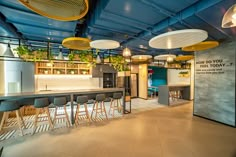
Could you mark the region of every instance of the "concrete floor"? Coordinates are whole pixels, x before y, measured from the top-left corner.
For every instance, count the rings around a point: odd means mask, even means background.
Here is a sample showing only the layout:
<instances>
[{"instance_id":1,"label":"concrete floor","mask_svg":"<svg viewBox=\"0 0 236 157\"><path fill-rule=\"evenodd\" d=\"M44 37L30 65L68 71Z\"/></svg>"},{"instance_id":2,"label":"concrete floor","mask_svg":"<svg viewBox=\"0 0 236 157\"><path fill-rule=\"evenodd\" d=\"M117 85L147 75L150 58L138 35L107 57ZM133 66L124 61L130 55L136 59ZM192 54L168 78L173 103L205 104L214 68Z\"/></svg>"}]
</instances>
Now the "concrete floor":
<instances>
[{"instance_id":1,"label":"concrete floor","mask_svg":"<svg viewBox=\"0 0 236 157\"><path fill-rule=\"evenodd\" d=\"M4 145L3 157L75 157L79 156L84 157L120 157L124 156L131 157L182 157L236 157L236 129L231 127L200 118L192 116L192 103L178 106L159 108L135 114L126 115L124 118L106 121L98 122L88 126L82 126L77 128L69 129L65 128L47 132L40 134L19 138L12 141L7 141L0 144Z\"/></svg>"}]
</instances>

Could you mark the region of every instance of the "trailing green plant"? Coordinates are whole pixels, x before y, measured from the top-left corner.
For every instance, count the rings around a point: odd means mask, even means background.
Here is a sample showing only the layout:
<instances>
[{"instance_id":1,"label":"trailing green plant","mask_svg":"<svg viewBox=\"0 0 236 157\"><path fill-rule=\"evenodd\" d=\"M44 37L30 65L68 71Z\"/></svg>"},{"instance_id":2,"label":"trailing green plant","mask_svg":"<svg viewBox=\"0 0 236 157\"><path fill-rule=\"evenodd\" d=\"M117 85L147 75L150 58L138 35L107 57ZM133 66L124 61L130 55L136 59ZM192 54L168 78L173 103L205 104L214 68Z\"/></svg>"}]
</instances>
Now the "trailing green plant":
<instances>
[{"instance_id":1,"label":"trailing green plant","mask_svg":"<svg viewBox=\"0 0 236 157\"><path fill-rule=\"evenodd\" d=\"M123 56L117 56L119 55L115 56L110 56L110 60L112 65L114 68L115 69L118 71L123 71L127 70L127 62L124 60Z\"/></svg>"},{"instance_id":2,"label":"trailing green plant","mask_svg":"<svg viewBox=\"0 0 236 157\"><path fill-rule=\"evenodd\" d=\"M33 52L34 58L32 59L36 62L37 61L41 61L43 59L47 59L47 50L46 49L38 48L40 49L35 49Z\"/></svg>"},{"instance_id":3,"label":"trailing green plant","mask_svg":"<svg viewBox=\"0 0 236 157\"><path fill-rule=\"evenodd\" d=\"M87 50L73 50L68 56L70 61L72 61L77 58L75 57L78 55L80 61L82 62L86 62L88 63L92 61L93 55L92 57L92 52L91 52Z\"/></svg>"},{"instance_id":4,"label":"trailing green plant","mask_svg":"<svg viewBox=\"0 0 236 157\"><path fill-rule=\"evenodd\" d=\"M31 50L26 46L21 45L21 46L18 47L14 49L17 53L20 58L22 58L22 59L27 61L27 60L35 58L34 57L34 56L32 52L32 50Z\"/></svg>"}]
</instances>

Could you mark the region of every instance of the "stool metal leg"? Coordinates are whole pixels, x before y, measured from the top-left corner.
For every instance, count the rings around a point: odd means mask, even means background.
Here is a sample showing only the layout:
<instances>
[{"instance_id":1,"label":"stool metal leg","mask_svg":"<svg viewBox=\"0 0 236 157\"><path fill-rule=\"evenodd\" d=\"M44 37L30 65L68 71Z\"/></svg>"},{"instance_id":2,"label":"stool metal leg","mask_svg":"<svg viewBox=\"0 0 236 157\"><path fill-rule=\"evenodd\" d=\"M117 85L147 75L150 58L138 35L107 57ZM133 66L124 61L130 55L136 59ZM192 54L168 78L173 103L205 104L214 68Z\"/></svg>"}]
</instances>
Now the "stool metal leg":
<instances>
[{"instance_id":1,"label":"stool metal leg","mask_svg":"<svg viewBox=\"0 0 236 157\"><path fill-rule=\"evenodd\" d=\"M95 109L96 111L95 116L95 120L97 118L98 108L98 102L96 102L96 106Z\"/></svg>"},{"instance_id":2,"label":"stool metal leg","mask_svg":"<svg viewBox=\"0 0 236 157\"><path fill-rule=\"evenodd\" d=\"M108 114L110 114L111 108L112 108L113 98L110 103L110 106Z\"/></svg>"},{"instance_id":3,"label":"stool metal leg","mask_svg":"<svg viewBox=\"0 0 236 157\"><path fill-rule=\"evenodd\" d=\"M77 106L75 116L75 125L79 125L78 116L79 118L79 112L80 104L77 104Z\"/></svg>"},{"instance_id":4,"label":"stool metal leg","mask_svg":"<svg viewBox=\"0 0 236 157\"><path fill-rule=\"evenodd\" d=\"M95 109L96 102L94 102L91 114L91 118L92 120L93 113Z\"/></svg>"},{"instance_id":5,"label":"stool metal leg","mask_svg":"<svg viewBox=\"0 0 236 157\"><path fill-rule=\"evenodd\" d=\"M49 109L48 107L45 107L45 111L47 115L49 124L51 129L53 129L53 126L52 121L50 116Z\"/></svg>"},{"instance_id":6,"label":"stool metal leg","mask_svg":"<svg viewBox=\"0 0 236 157\"><path fill-rule=\"evenodd\" d=\"M23 135L23 131L21 125L21 121L19 113L19 110L14 111L16 112L16 114L18 126L20 130L22 137Z\"/></svg>"},{"instance_id":7,"label":"stool metal leg","mask_svg":"<svg viewBox=\"0 0 236 157\"><path fill-rule=\"evenodd\" d=\"M67 126L70 127L70 123L68 114L66 109L66 105L64 105L64 110L66 118Z\"/></svg>"},{"instance_id":8,"label":"stool metal leg","mask_svg":"<svg viewBox=\"0 0 236 157\"><path fill-rule=\"evenodd\" d=\"M7 113L5 112L4 111L3 115L0 126L0 131L2 131L2 127L3 128L6 116Z\"/></svg>"},{"instance_id":9,"label":"stool metal leg","mask_svg":"<svg viewBox=\"0 0 236 157\"><path fill-rule=\"evenodd\" d=\"M91 122L90 117L88 112L87 103L85 103L84 106L86 114L86 116L89 122Z\"/></svg>"},{"instance_id":10,"label":"stool metal leg","mask_svg":"<svg viewBox=\"0 0 236 157\"><path fill-rule=\"evenodd\" d=\"M105 107L104 102L103 100L102 103L102 104L105 115L107 120L108 120L108 118Z\"/></svg>"},{"instance_id":11,"label":"stool metal leg","mask_svg":"<svg viewBox=\"0 0 236 157\"><path fill-rule=\"evenodd\" d=\"M26 129L26 126L24 121L23 118L22 114L20 110L18 110L22 124L25 129Z\"/></svg>"},{"instance_id":12,"label":"stool metal leg","mask_svg":"<svg viewBox=\"0 0 236 157\"><path fill-rule=\"evenodd\" d=\"M39 114L41 109L38 109L37 107L36 112L35 119L34 123L33 130L32 134L34 134L36 130L37 124L38 120L37 122Z\"/></svg>"},{"instance_id":13,"label":"stool metal leg","mask_svg":"<svg viewBox=\"0 0 236 157\"><path fill-rule=\"evenodd\" d=\"M56 118L57 114L57 111L58 107L56 105L55 110L53 121L53 125L55 125Z\"/></svg>"}]
</instances>

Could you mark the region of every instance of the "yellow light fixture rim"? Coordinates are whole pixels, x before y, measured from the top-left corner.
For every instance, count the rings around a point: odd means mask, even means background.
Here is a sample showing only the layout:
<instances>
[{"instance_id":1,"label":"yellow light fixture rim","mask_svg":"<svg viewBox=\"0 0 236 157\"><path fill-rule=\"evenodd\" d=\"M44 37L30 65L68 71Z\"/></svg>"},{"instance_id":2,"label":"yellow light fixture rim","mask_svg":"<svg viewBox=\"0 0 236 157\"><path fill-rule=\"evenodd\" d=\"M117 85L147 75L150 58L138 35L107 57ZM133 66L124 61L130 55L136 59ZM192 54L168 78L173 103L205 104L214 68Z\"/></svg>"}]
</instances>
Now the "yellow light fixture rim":
<instances>
[{"instance_id":1,"label":"yellow light fixture rim","mask_svg":"<svg viewBox=\"0 0 236 157\"><path fill-rule=\"evenodd\" d=\"M70 38L65 38L62 42L62 44L63 46L68 48L70 49L83 50L87 50L91 48L89 44L91 41L91 40L87 38L77 37L68 37ZM85 44L87 46L85 46L81 44ZM76 41L76 45L75 43Z\"/></svg>"},{"instance_id":2,"label":"yellow light fixture rim","mask_svg":"<svg viewBox=\"0 0 236 157\"><path fill-rule=\"evenodd\" d=\"M219 42L217 41L207 41L203 42L193 45L185 47L182 48L182 51L200 51L210 49L218 46L219 44Z\"/></svg>"},{"instance_id":3,"label":"yellow light fixture rim","mask_svg":"<svg viewBox=\"0 0 236 157\"><path fill-rule=\"evenodd\" d=\"M135 55L131 57L133 60L147 60L152 58L152 56L150 55Z\"/></svg>"},{"instance_id":4,"label":"yellow light fixture rim","mask_svg":"<svg viewBox=\"0 0 236 157\"><path fill-rule=\"evenodd\" d=\"M181 56L177 56L175 59L177 61L184 61L193 59L195 57L192 55L185 55Z\"/></svg>"},{"instance_id":5,"label":"yellow light fixture rim","mask_svg":"<svg viewBox=\"0 0 236 157\"><path fill-rule=\"evenodd\" d=\"M28 4L27 1L23 0L17 0L20 2L25 6L34 12L36 12L36 13L49 18L61 21L75 21L82 18L83 17L87 14L89 7L88 0L84 0L86 7L85 6L85 11L81 12L83 13L77 16L63 17L49 14L34 7Z\"/></svg>"}]
</instances>

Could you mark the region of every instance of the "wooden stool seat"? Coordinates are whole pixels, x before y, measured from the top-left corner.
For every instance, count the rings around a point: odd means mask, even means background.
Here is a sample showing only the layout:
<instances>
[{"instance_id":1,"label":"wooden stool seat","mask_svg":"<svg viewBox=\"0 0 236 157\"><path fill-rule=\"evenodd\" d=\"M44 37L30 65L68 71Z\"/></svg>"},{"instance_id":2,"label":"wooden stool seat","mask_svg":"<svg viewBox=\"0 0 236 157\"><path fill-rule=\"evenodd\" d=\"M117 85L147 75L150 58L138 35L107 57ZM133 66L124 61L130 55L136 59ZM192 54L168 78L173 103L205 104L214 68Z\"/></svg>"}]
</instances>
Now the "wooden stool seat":
<instances>
[{"instance_id":1,"label":"wooden stool seat","mask_svg":"<svg viewBox=\"0 0 236 157\"><path fill-rule=\"evenodd\" d=\"M75 124L77 123L78 126L79 124L79 116L83 116L85 115L87 120L89 121L87 122L91 122L89 114L87 105L88 101L88 97L86 96L77 96L76 103L77 101L77 107L75 115ZM80 108L81 105L84 105L84 110L81 111Z\"/></svg>"},{"instance_id":2,"label":"wooden stool seat","mask_svg":"<svg viewBox=\"0 0 236 157\"><path fill-rule=\"evenodd\" d=\"M66 119L67 127L70 127L70 122L69 117L67 112L66 107L67 102L66 97L55 97L54 99L54 103L53 103L56 107L55 106L55 110L53 122L53 127L55 124L56 119L60 119L61 118ZM60 114L57 113L57 111L59 107L63 107L64 109L64 113Z\"/></svg>"},{"instance_id":3,"label":"wooden stool seat","mask_svg":"<svg viewBox=\"0 0 236 157\"><path fill-rule=\"evenodd\" d=\"M95 103L94 103L91 115L91 119L94 111L95 111L95 119L97 118L97 114L99 113L103 114L104 112L105 114L106 119L108 119L107 112L106 114L106 109L104 103L105 98L106 100L105 94L97 94L96 97Z\"/></svg>"},{"instance_id":4,"label":"wooden stool seat","mask_svg":"<svg viewBox=\"0 0 236 157\"><path fill-rule=\"evenodd\" d=\"M17 123L22 136L23 136L22 124L24 128L26 128L25 124L20 111L19 112L20 108L20 105L15 101L2 101L0 105L0 111L3 112L4 112L3 115L0 126L0 130L1 132L4 127L4 123L5 125L9 122L7 122L10 111L11 112L15 111L17 120Z\"/></svg>"},{"instance_id":5,"label":"wooden stool seat","mask_svg":"<svg viewBox=\"0 0 236 157\"><path fill-rule=\"evenodd\" d=\"M116 109L119 113L120 111L121 113L122 107L120 100L122 98L122 94L120 93L113 93L113 96L110 103L109 115L111 111L113 111L112 113L113 119L114 117L114 113Z\"/></svg>"},{"instance_id":6,"label":"wooden stool seat","mask_svg":"<svg viewBox=\"0 0 236 157\"><path fill-rule=\"evenodd\" d=\"M39 122L48 121L50 127L52 130L53 126L52 121L50 115L48 105L49 107L49 103L48 98L36 98L34 101L34 107L36 108L36 112L34 124L33 130L32 134L34 134L36 130L37 124ZM46 116L38 116L43 113L46 113Z\"/></svg>"}]
</instances>

